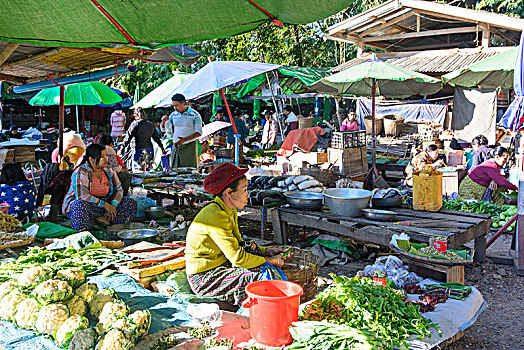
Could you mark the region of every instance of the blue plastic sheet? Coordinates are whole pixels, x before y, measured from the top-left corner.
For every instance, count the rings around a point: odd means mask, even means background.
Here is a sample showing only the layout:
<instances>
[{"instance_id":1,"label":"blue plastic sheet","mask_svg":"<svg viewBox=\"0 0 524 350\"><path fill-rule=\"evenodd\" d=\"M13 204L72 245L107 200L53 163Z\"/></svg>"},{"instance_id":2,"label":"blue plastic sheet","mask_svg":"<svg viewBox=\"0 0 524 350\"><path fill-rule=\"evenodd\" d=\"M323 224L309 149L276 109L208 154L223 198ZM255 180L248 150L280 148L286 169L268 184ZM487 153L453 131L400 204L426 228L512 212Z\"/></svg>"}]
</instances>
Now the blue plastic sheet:
<instances>
[{"instance_id":1,"label":"blue plastic sheet","mask_svg":"<svg viewBox=\"0 0 524 350\"><path fill-rule=\"evenodd\" d=\"M447 104L433 104L416 102L418 103L407 103L392 105L383 105L379 103L376 103L376 115L380 115L383 116L392 114L402 116L404 117L406 122L414 122L418 123L429 122L436 124L443 124L445 119L447 108ZM364 116L371 115L371 99L363 97L359 97L357 100L357 108L358 124L361 129L365 129L363 121Z\"/></svg>"},{"instance_id":2,"label":"blue plastic sheet","mask_svg":"<svg viewBox=\"0 0 524 350\"><path fill-rule=\"evenodd\" d=\"M152 320L151 326L149 332L151 334L161 331L175 325L180 325L191 320L186 311L188 303L185 300L173 297L169 297L145 289L131 278L125 275L118 274L109 277L95 276L89 278L89 282L96 284L99 289L108 288L113 288L120 299L126 303L130 308L130 312L147 309L151 312ZM56 346L53 340L36 334L35 332L22 329L10 322L4 321L0 321L0 347L3 350L26 350L30 349L49 350L58 350L62 348ZM94 321L90 320L92 326L94 326Z\"/></svg>"}]
</instances>

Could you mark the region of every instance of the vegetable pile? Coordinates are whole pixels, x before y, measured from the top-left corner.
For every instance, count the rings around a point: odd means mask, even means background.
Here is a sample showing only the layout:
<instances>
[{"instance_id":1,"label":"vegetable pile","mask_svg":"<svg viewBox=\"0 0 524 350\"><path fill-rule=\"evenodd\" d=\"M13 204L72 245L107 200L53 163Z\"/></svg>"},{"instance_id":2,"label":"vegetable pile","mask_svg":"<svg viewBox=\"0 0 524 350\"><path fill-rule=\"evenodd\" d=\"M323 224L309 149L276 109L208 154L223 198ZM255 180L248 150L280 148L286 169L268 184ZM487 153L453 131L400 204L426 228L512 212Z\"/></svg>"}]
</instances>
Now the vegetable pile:
<instances>
[{"instance_id":1,"label":"vegetable pile","mask_svg":"<svg viewBox=\"0 0 524 350\"><path fill-rule=\"evenodd\" d=\"M104 248L84 249L78 250L71 247L61 251L52 251L41 248L33 248L25 251L22 255L15 259L9 259L3 260L0 264L0 281L4 281L8 279L13 278L26 269L37 266L53 271L63 270L69 268L80 268L84 273L88 274L96 270L103 265L118 260L128 255Z\"/></svg>"},{"instance_id":2,"label":"vegetable pile","mask_svg":"<svg viewBox=\"0 0 524 350\"><path fill-rule=\"evenodd\" d=\"M512 216L516 214L517 210L516 206L510 205L500 205L490 202L481 201L471 202L467 202L461 199L443 199L443 208L458 211L492 215L492 227L497 228L502 227ZM509 228L513 230L515 223Z\"/></svg>"},{"instance_id":3,"label":"vegetable pile","mask_svg":"<svg viewBox=\"0 0 524 350\"><path fill-rule=\"evenodd\" d=\"M138 310L130 314L130 310L124 302L118 300L116 294L110 289L98 290L97 286L86 282L84 271L79 268L70 268L54 271L49 267L43 267L39 265L25 268L16 276L0 284L0 302L3 307L0 311L0 319L13 322L19 327L35 331L45 336L52 337L61 348L72 350L122 350L134 346L136 340L146 335L150 327L151 319L149 311ZM99 323L93 328L89 328L88 314Z\"/></svg>"},{"instance_id":4,"label":"vegetable pile","mask_svg":"<svg viewBox=\"0 0 524 350\"><path fill-rule=\"evenodd\" d=\"M298 322L292 334L297 343L292 345L296 349L309 349L308 343L324 343L325 340L317 339L324 337L328 334L339 334L342 330L351 336L343 339L346 343L360 349L371 349L375 348L386 349L407 345L406 341L413 336L422 338L431 336L430 327L438 329L436 324L421 316L418 306L403 301L403 292L389 287L373 286L372 279L363 277L350 277L331 275L335 282L335 285L319 294L312 303L307 306L299 317L300 321L329 321L317 323L306 323ZM344 348L342 343L328 347L320 347L324 349Z\"/></svg>"}]
</instances>

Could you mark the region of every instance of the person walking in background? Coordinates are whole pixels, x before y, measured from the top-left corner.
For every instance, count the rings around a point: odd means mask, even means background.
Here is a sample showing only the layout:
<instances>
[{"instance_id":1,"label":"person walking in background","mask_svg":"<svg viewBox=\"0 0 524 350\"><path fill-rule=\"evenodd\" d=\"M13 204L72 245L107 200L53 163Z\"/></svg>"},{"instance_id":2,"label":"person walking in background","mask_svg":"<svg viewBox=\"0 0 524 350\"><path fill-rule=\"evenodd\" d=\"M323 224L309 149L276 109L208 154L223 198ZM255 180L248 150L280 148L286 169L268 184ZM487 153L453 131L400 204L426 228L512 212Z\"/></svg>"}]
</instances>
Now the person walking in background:
<instances>
[{"instance_id":1,"label":"person walking in background","mask_svg":"<svg viewBox=\"0 0 524 350\"><path fill-rule=\"evenodd\" d=\"M157 131L155 124L147 120L142 108L137 107L135 111L135 121L133 121L125 134L121 149L125 149L130 144L131 140L135 139L135 148L133 158L133 166L134 170L139 170L145 166L150 169L150 162L153 160L154 154L153 146L151 140L155 140L164 155L165 151L161 141L160 136ZM120 150L119 155L122 155Z\"/></svg>"},{"instance_id":2,"label":"person walking in background","mask_svg":"<svg viewBox=\"0 0 524 350\"><path fill-rule=\"evenodd\" d=\"M119 104L117 108L110 116L111 132L111 137L116 141L118 137L122 136L124 134L125 130L126 121L126 117L125 113L121 110Z\"/></svg>"},{"instance_id":3,"label":"person walking in background","mask_svg":"<svg viewBox=\"0 0 524 350\"><path fill-rule=\"evenodd\" d=\"M358 124L356 120L356 114L354 110L350 110L347 117L342 121L341 130L342 131L350 131L359 130Z\"/></svg>"},{"instance_id":4,"label":"person walking in background","mask_svg":"<svg viewBox=\"0 0 524 350\"><path fill-rule=\"evenodd\" d=\"M293 113L293 110L291 105L285 105L283 108L283 113L286 118L286 127L284 131L284 137L288 135L290 131L297 129L298 129L298 120L297 116Z\"/></svg>"},{"instance_id":5,"label":"person walking in background","mask_svg":"<svg viewBox=\"0 0 524 350\"><path fill-rule=\"evenodd\" d=\"M275 144L277 137L277 133L278 127L277 122L273 115L272 111L266 110L264 113L265 123L263 129L262 139L261 141L263 149L268 149Z\"/></svg>"},{"instance_id":6,"label":"person walking in background","mask_svg":"<svg viewBox=\"0 0 524 350\"><path fill-rule=\"evenodd\" d=\"M198 167L198 157L197 138L202 135L202 119L199 113L189 106L185 98L182 94L176 94L172 96L172 103L175 110L170 114L169 119L173 127L173 143L176 147L173 151L175 167Z\"/></svg>"}]
</instances>

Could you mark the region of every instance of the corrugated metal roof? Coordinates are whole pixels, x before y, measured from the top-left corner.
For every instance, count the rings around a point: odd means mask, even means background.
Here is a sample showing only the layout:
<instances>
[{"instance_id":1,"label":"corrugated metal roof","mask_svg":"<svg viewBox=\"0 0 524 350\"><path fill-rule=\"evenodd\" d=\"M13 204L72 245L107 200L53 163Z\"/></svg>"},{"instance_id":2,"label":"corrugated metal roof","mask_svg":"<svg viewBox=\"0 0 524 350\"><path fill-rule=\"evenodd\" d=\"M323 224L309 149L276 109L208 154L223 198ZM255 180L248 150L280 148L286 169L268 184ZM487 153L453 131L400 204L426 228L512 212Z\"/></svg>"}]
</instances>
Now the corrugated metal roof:
<instances>
[{"instance_id":1,"label":"corrugated metal roof","mask_svg":"<svg viewBox=\"0 0 524 350\"><path fill-rule=\"evenodd\" d=\"M468 65L482 60L509 49L509 47L502 47L500 48L456 49L450 50L433 50L433 51L393 53L377 54L377 58L391 64L425 74L432 73L447 73L464 67ZM356 58L331 69L332 74L338 72L359 64L369 59L369 57L363 58Z\"/></svg>"}]
</instances>

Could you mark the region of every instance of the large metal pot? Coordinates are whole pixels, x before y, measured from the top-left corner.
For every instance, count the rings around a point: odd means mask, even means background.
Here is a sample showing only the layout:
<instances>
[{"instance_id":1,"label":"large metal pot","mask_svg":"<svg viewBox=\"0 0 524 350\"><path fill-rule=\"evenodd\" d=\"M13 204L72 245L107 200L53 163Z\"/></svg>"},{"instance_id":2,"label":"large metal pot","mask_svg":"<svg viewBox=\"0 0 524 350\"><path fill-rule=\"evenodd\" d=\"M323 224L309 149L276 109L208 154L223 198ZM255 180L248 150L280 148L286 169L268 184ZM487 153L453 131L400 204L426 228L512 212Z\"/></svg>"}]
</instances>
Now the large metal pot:
<instances>
[{"instance_id":1,"label":"large metal pot","mask_svg":"<svg viewBox=\"0 0 524 350\"><path fill-rule=\"evenodd\" d=\"M155 229L147 228L142 228L140 229L135 229L125 230L118 232L118 237L120 237L123 241L126 246L132 245L138 243L142 241L146 241L150 242L158 235L159 231Z\"/></svg>"},{"instance_id":2,"label":"large metal pot","mask_svg":"<svg viewBox=\"0 0 524 350\"><path fill-rule=\"evenodd\" d=\"M400 197L379 198L372 198L371 200L373 208L374 207L384 208L401 207L404 200L405 196Z\"/></svg>"},{"instance_id":3,"label":"large metal pot","mask_svg":"<svg viewBox=\"0 0 524 350\"><path fill-rule=\"evenodd\" d=\"M165 208L160 206L155 206L144 209L144 211L145 217L149 220L156 220L161 219L164 217L165 213Z\"/></svg>"},{"instance_id":4,"label":"large metal pot","mask_svg":"<svg viewBox=\"0 0 524 350\"><path fill-rule=\"evenodd\" d=\"M324 201L324 197L322 193L310 192L305 192L296 191L292 192L285 192L284 195L286 197L287 203L291 205L292 207L297 209L314 210L318 210L322 208Z\"/></svg>"},{"instance_id":5,"label":"large metal pot","mask_svg":"<svg viewBox=\"0 0 524 350\"><path fill-rule=\"evenodd\" d=\"M357 217L362 215L362 209L366 208L372 195L371 191L359 189L347 188L332 188L324 190L324 196L326 203L333 214L351 217Z\"/></svg>"}]
</instances>

